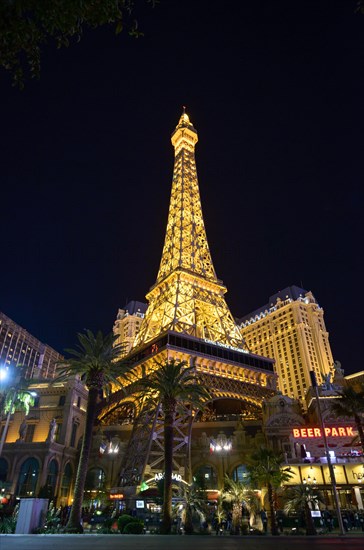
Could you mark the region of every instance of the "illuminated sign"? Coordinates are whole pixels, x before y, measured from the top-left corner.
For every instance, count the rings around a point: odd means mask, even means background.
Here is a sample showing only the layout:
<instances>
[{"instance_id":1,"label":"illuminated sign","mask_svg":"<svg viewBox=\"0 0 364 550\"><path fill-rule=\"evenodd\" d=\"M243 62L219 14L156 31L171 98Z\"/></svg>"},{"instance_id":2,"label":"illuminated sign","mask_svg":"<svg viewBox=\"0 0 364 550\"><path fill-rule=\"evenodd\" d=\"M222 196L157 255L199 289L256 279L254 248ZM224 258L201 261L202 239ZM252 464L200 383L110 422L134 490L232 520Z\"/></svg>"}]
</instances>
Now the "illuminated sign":
<instances>
[{"instance_id":1,"label":"illuminated sign","mask_svg":"<svg viewBox=\"0 0 364 550\"><path fill-rule=\"evenodd\" d=\"M216 345L228 349L242 353L248 354L250 352L247 350L231 346L227 344L220 342L214 341L204 338L203 337L203 341L206 343Z\"/></svg>"},{"instance_id":2,"label":"illuminated sign","mask_svg":"<svg viewBox=\"0 0 364 550\"><path fill-rule=\"evenodd\" d=\"M355 437L356 434L353 431L353 427L325 427L324 429L326 437ZM294 428L292 432L294 438L321 438L322 434L321 429L317 427L310 428Z\"/></svg>"},{"instance_id":3,"label":"illuminated sign","mask_svg":"<svg viewBox=\"0 0 364 550\"><path fill-rule=\"evenodd\" d=\"M120 493L118 494L110 494L109 497L111 500L114 499L123 499L124 497L124 495Z\"/></svg>"},{"instance_id":4,"label":"illuminated sign","mask_svg":"<svg viewBox=\"0 0 364 550\"><path fill-rule=\"evenodd\" d=\"M178 482L183 482L182 477L180 474L172 473L172 480L174 480ZM155 480L156 482L161 480L165 478L164 477L165 474L161 472L160 472L156 474L155 475Z\"/></svg>"}]
</instances>

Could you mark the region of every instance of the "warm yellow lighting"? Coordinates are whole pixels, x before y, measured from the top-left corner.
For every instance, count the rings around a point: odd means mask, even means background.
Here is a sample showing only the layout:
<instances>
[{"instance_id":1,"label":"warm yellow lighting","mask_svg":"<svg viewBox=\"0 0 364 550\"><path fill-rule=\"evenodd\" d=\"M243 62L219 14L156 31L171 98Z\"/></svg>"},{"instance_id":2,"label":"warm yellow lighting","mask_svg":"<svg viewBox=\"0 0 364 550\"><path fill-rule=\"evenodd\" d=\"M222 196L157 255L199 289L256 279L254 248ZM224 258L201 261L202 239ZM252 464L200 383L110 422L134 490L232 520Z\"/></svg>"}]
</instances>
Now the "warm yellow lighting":
<instances>
[{"instance_id":1,"label":"warm yellow lighting","mask_svg":"<svg viewBox=\"0 0 364 550\"><path fill-rule=\"evenodd\" d=\"M170 206L164 246L156 283L147 296L149 305L135 342L135 346L145 344L168 329L237 348L244 348L244 342L239 329L224 299L226 288L217 278L212 261L205 230L200 199L195 159L194 148L198 140L197 134L188 116L184 111L172 136L172 143L175 148L175 161Z\"/></svg>"}]
</instances>

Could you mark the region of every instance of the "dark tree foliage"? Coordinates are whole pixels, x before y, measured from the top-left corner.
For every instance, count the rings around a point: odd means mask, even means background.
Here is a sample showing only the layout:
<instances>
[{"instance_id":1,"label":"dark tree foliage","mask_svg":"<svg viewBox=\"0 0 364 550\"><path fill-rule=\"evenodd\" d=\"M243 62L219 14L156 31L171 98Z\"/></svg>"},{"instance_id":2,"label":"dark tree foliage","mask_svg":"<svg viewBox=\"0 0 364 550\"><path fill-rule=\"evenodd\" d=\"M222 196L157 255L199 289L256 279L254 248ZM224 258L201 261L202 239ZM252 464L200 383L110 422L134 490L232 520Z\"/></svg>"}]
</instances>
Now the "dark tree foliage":
<instances>
[{"instance_id":1,"label":"dark tree foliage","mask_svg":"<svg viewBox=\"0 0 364 550\"><path fill-rule=\"evenodd\" d=\"M47 44L52 43L58 47L67 46L72 42L79 42L85 29L108 25L112 26L117 34L124 30L132 36L137 37L141 35L135 15L136 3L147 2L154 4L153 0L0 0L0 65L11 73L14 85L22 88L27 76L40 77L41 53L41 48Z\"/></svg>"}]
</instances>

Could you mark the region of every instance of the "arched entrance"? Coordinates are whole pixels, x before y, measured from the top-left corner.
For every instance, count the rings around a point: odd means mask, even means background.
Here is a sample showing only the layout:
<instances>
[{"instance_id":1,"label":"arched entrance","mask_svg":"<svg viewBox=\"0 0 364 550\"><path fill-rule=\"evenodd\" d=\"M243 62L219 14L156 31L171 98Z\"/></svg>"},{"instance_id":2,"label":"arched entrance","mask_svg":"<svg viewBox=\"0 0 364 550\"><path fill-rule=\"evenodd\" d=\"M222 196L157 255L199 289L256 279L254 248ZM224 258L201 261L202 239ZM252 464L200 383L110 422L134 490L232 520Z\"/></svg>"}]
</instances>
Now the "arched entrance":
<instances>
[{"instance_id":1,"label":"arched entrance","mask_svg":"<svg viewBox=\"0 0 364 550\"><path fill-rule=\"evenodd\" d=\"M106 482L106 476L104 470L100 468L95 467L90 469L87 473L85 485L85 489L84 502L85 506L94 507L99 507L106 499L106 492L105 488Z\"/></svg>"},{"instance_id":2,"label":"arched entrance","mask_svg":"<svg viewBox=\"0 0 364 550\"><path fill-rule=\"evenodd\" d=\"M16 493L17 497L35 497L35 496L39 473L39 465L38 460L32 457L25 460L21 467L19 475Z\"/></svg>"}]
</instances>

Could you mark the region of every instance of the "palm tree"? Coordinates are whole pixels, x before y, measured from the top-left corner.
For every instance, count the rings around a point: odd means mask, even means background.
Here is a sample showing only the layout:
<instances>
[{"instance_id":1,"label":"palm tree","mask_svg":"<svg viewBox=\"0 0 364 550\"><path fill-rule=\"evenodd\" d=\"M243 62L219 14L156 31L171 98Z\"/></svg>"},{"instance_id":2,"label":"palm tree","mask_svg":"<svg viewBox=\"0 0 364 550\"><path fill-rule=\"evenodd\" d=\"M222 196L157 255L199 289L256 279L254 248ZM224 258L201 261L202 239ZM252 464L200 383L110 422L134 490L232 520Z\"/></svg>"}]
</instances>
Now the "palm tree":
<instances>
[{"instance_id":1,"label":"palm tree","mask_svg":"<svg viewBox=\"0 0 364 550\"><path fill-rule=\"evenodd\" d=\"M325 504L324 497L314 486L301 484L293 487L287 488L284 498L285 498L284 512L289 512L302 511L305 517L306 531L306 535L316 535L317 533L311 513L311 510L315 509L319 509L319 504Z\"/></svg>"},{"instance_id":2,"label":"palm tree","mask_svg":"<svg viewBox=\"0 0 364 550\"><path fill-rule=\"evenodd\" d=\"M216 535L220 534L220 530L222 529L222 524L225 519L226 521L226 512L224 509L222 499L223 498L219 497L217 503L217 507L215 516L216 524Z\"/></svg>"},{"instance_id":3,"label":"palm tree","mask_svg":"<svg viewBox=\"0 0 364 550\"><path fill-rule=\"evenodd\" d=\"M239 535L242 524L242 509L243 505L249 512L250 506L248 496L248 488L244 483L230 479L226 474L225 477L225 488L222 495L223 501L231 503L232 507L232 524L231 535Z\"/></svg>"},{"instance_id":4,"label":"palm tree","mask_svg":"<svg viewBox=\"0 0 364 550\"><path fill-rule=\"evenodd\" d=\"M272 535L279 535L275 514L274 493L281 484L289 480L292 476L289 467L281 468L281 465L284 461L283 456L268 448L262 447L249 457L249 463L247 467L250 476L251 482L260 487L264 486L267 487L270 512L270 517L271 531Z\"/></svg>"},{"instance_id":5,"label":"palm tree","mask_svg":"<svg viewBox=\"0 0 364 550\"><path fill-rule=\"evenodd\" d=\"M205 519L206 501L205 494L194 485L193 484L189 485L181 485L180 492L182 499L183 497L183 501L182 508L183 506L182 517L184 525L184 532L187 534L193 534L193 516L195 512L199 517L201 522Z\"/></svg>"},{"instance_id":6,"label":"palm tree","mask_svg":"<svg viewBox=\"0 0 364 550\"><path fill-rule=\"evenodd\" d=\"M90 330L86 330L84 334L79 333L77 349L64 350L72 356L61 365L63 369L56 381L63 380L75 375L80 376L88 390L88 397L86 411L86 420L77 472L76 476L72 508L66 528L68 532L83 533L83 528L81 522L82 505L86 478L91 447L93 430L100 393L103 392L106 397L110 394L112 387L121 385L116 377L125 376L124 369L119 359L121 351L120 346L114 346L116 337L111 333L105 336L99 331L95 336Z\"/></svg>"},{"instance_id":7,"label":"palm tree","mask_svg":"<svg viewBox=\"0 0 364 550\"><path fill-rule=\"evenodd\" d=\"M2 435L0 442L0 456L1 456L7 433L11 415L17 410L24 410L27 417L30 407L34 405L35 393L28 390L27 388L30 382L24 379L19 379L15 385L9 388L1 394L0 408L6 416L6 420Z\"/></svg>"},{"instance_id":8,"label":"palm tree","mask_svg":"<svg viewBox=\"0 0 364 550\"><path fill-rule=\"evenodd\" d=\"M364 410L364 389L358 392L356 392L351 386L345 387L339 392L336 393L340 398L332 400L331 409L335 416L342 418L353 418L357 429L359 438L364 455L364 438L363 419L362 421Z\"/></svg>"},{"instance_id":9,"label":"palm tree","mask_svg":"<svg viewBox=\"0 0 364 550\"><path fill-rule=\"evenodd\" d=\"M185 361L171 359L161 363L156 361L157 368L149 378L145 378L139 381L147 404L158 402L162 407L164 432L164 484L163 515L161 531L164 535L171 532L172 506L172 483L173 461L174 429L174 423L176 412L186 404L195 409L200 409L210 397L209 393L199 382L199 378L194 367L187 367Z\"/></svg>"}]
</instances>

